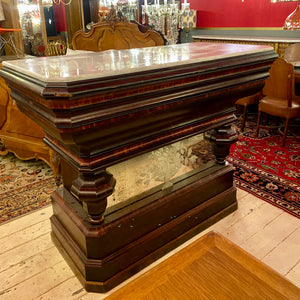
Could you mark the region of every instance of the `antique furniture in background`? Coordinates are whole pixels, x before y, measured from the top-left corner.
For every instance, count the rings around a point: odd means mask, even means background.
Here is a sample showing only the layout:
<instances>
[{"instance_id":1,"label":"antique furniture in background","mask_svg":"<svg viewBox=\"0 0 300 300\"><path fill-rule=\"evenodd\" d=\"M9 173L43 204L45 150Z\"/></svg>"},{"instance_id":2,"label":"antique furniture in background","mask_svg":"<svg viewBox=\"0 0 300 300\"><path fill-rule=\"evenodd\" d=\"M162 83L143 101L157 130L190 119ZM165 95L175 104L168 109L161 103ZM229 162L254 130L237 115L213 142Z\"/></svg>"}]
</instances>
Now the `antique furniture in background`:
<instances>
[{"instance_id":1,"label":"antique furniture in background","mask_svg":"<svg viewBox=\"0 0 300 300\"><path fill-rule=\"evenodd\" d=\"M287 38L265 37L255 37L243 36L209 35L193 35L193 42L208 42L227 43L242 44L246 44L265 45L272 46L277 54L283 58L285 50L289 45L300 42L300 38Z\"/></svg>"},{"instance_id":2,"label":"antique furniture in background","mask_svg":"<svg viewBox=\"0 0 300 300\"><path fill-rule=\"evenodd\" d=\"M258 112L259 110L257 125L255 135L256 138L259 132L260 122L262 113L264 113L283 118L285 119L285 125L282 142L282 147L286 146L285 145L287 132L290 119L296 118L300 118L300 97L296 97L295 94L294 67L291 63L286 62L283 58L278 58L272 65L270 71L270 77L265 81L265 85L263 91L263 97L260 101L258 107Z\"/></svg>"},{"instance_id":3,"label":"antique furniture in background","mask_svg":"<svg viewBox=\"0 0 300 300\"><path fill-rule=\"evenodd\" d=\"M243 133L244 129L248 111L248 107L251 105L257 105L262 97L262 91L260 91L256 93L255 94L243 97L237 100L235 104L237 105L235 106L242 106L243 108L243 114L242 119L241 130Z\"/></svg>"},{"instance_id":4,"label":"antique furniture in background","mask_svg":"<svg viewBox=\"0 0 300 300\"><path fill-rule=\"evenodd\" d=\"M284 59L293 64L294 65L295 73L294 78L295 76L295 94L299 96L300 96L300 74L299 70L296 65L299 62L300 65L300 43L295 43L297 44L292 44L288 46L285 50ZM263 92L262 91L258 92L258 93L241 98L236 101L237 109L239 105L243 107L243 114L242 118L241 131L243 131L245 126L245 122L247 117L248 107L251 105L258 105L261 98L262 100L263 96Z\"/></svg>"},{"instance_id":5,"label":"antique furniture in background","mask_svg":"<svg viewBox=\"0 0 300 300\"><path fill-rule=\"evenodd\" d=\"M300 43L295 43L297 44L293 44L286 48L285 54L284 57L286 60L294 65L295 75L295 94L298 96L300 96Z\"/></svg>"},{"instance_id":6,"label":"antique furniture in background","mask_svg":"<svg viewBox=\"0 0 300 300\"><path fill-rule=\"evenodd\" d=\"M55 176L58 176L59 170L59 161L53 151L42 141L45 134L41 127L34 122L21 112L18 109L15 102L10 96L10 91L3 80L1 80L0 91L3 95L0 101L0 106L1 118L0 131L1 147L0 154L4 155L10 152L14 153L18 158L26 160L34 158L41 159L47 163L53 171ZM126 22L117 23L114 31L109 23L102 22L94 25L90 33L87 34L82 31L77 32L74 39L74 45L75 49L81 49L95 51L105 50L113 48L116 49L163 45L164 41L160 34L145 27L145 32L141 32L137 24ZM65 47L61 49L51 49L50 54L58 55L65 54ZM61 42L58 45L59 48Z\"/></svg>"},{"instance_id":7,"label":"antique furniture in background","mask_svg":"<svg viewBox=\"0 0 300 300\"><path fill-rule=\"evenodd\" d=\"M210 43L193 43L123 50L113 50L94 53L30 59L4 62L0 73L12 90L12 95L21 111L38 123L46 131L45 142L60 156L63 185L52 196L54 214L51 218L53 239L59 246L87 290L103 292L113 287L192 236L236 209L236 191L233 181L233 168L225 163L231 144L238 138L231 126L235 121L235 101L243 96L259 91L268 75L269 67L277 56L271 47L251 45L233 45ZM119 206L112 205L107 209L107 198L113 193L115 185L114 174L107 172L108 168L144 153L193 137L203 132L214 146L215 162L207 168L194 171L172 183L152 193L144 194Z\"/></svg>"},{"instance_id":8,"label":"antique furniture in background","mask_svg":"<svg viewBox=\"0 0 300 300\"><path fill-rule=\"evenodd\" d=\"M284 57L288 62L295 63L300 61L300 42L291 45L286 48L285 52Z\"/></svg>"},{"instance_id":9,"label":"antique furniture in background","mask_svg":"<svg viewBox=\"0 0 300 300\"><path fill-rule=\"evenodd\" d=\"M20 112L14 100L10 96L10 90L7 86L4 80L0 77L0 154L5 155L9 152L14 153L19 158L23 160L34 159L40 159L46 162L50 166L53 171L54 175L58 176L59 170L58 158L54 151L47 146L43 141L43 138L45 134L42 128L27 116Z\"/></svg>"},{"instance_id":10,"label":"antique furniture in background","mask_svg":"<svg viewBox=\"0 0 300 300\"><path fill-rule=\"evenodd\" d=\"M113 49L119 50L124 49L159 46L164 45L164 40L160 34L150 28L134 22L129 22L126 18L120 17L122 18L117 17L116 12L113 8L106 18L105 22L101 21L92 25L90 31L86 32L82 30L78 31L73 35L72 44L74 50L80 50L95 51L95 52Z\"/></svg>"}]
</instances>

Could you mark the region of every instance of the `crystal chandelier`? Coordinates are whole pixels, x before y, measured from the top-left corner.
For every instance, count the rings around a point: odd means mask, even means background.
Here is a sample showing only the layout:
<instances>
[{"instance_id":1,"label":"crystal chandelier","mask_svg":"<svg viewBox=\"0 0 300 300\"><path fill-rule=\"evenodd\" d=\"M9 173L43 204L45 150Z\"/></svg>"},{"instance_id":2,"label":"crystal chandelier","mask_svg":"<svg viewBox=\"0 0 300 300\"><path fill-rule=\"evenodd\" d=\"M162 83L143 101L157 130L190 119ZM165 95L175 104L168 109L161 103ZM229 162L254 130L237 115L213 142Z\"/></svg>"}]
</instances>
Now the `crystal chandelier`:
<instances>
[{"instance_id":1,"label":"crystal chandelier","mask_svg":"<svg viewBox=\"0 0 300 300\"><path fill-rule=\"evenodd\" d=\"M178 40L179 32L179 27L178 29L179 22L179 18L184 12L188 12L190 9L190 4L185 0L184 1L181 6L181 11L179 5L175 3L175 0L168 4L168 0L164 0L163 4L160 4L159 0L154 0L154 4L150 5L148 4L148 0L144 0L144 5L142 5L142 23L148 25L153 26L155 30L161 32L165 38L168 44L176 44Z\"/></svg>"},{"instance_id":2,"label":"crystal chandelier","mask_svg":"<svg viewBox=\"0 0 300 300\"><path fill-rule=\"evenodd\" d=\"M117 11L122 13L122 15L126 17L129 20L138 20L138 0L100 0L99 3L99 10L103 10L103 6L105 8L109 8L109 9L113 6Z\"/></svg>"},{"instance_id":3,"label":"crystal chandelier","mask_svg":"<svg viewBox=\"0 0 300 300\"><path fill-rule=\"evenodd\" d=\"M300 30L300 5L297 5L297 7L286 19L284 23L283 29L288 30ZM288 2L297 2L300 0L271 0L271 3Z\"/></svg>"}]
</instances>

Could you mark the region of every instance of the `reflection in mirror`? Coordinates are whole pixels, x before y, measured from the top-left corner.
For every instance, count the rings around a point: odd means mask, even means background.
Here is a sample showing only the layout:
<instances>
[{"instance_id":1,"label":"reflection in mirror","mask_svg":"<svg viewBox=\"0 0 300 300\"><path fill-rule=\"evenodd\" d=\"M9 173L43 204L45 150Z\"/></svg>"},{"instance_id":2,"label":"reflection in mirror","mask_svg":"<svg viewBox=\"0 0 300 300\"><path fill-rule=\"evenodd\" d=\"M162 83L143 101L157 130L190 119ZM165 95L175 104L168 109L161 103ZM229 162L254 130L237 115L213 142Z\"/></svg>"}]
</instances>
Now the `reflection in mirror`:
<instances>
[{"instance_id":1,"label":"reflection in mirror","mask_svg":"<svg viewBox=\"0 0 300 300\"><path fill-rule=\"evenodd\" d=\"M99 10L102 10L106 8L110 9L112 5L114 6L117 11L121 12L123 16L125 16L128 20L132 20L139 21L139 15L138 11L139 9L137 0L100 0L99 3Z\"/></svg>"},{"instance_id":2,"label":"reflection in mirror","mask_svg":"<svg viewBox=\"0 0 300 300\"><path fill-rule=\"evenodd\" d=\"M144 154L109 167L108 172L112 173L116 179L116 184L115 189L112 195L107 198L107 212L111 212L140 201L148 199L159 193L166 195L176 190L182 182L188 179L196 174L200 174L212 168L217 164L213 152L212 144L204 138L203 134L197 135Z\"/></svg>"},{"instance_id":3,"label":"reflection in mirror","mask_svg":"<svg viewBox=\"0 0 300 300\"><path fill-rule=\"evenodd\" d=\"M52 0L19 0L17 6L19 15L19 19L21 28L25 54L37 56L54 55L58 55L65 54L66 50L66 38L67 29L65 13L65 5L63 1L59 1L52 2Z\"/></svg>"},{"instance_id":4,"label":"reflection in mirror","mask_svg":"<svg viewBox=\"0 0 300 300\"><path fill-rule=\"evenodd\" d=\"M154 3L148 0L144 0L142 7L142 24L146 24L152 26L156 30L162 33L168 44L175 44L178 42L179 34L179 20L181 16L190 12L190 5L186 0L180 5L180 1L170 0L164 0L162 1L158 0L154 0Z\"/></svg>"},{"instance_id":5,"label":"reflection in mirror","mask_svg":"<svg viewBox=\"0 0 300 300\"><path fill-rule=\"evenodd\" d=\"M152 27L163 35L168 44L178 44L180 28L184 28L182 20L184 16L188 15L191 20L191 13L197 12L190 9L190 4L185 0L181 4L179 0L71 0L18 0L17 3L18 18L22 32L22 41L19 43L24 44L25 55L44 56L61 55L66 53L67 48L73 49L71 42L74 34L79 30L89 31L93 23L99 22L99 17L108 13L112 6L119 12L129 20L133 20L148 26ZM193 15L193 19L196 19L196 15Z\"/></svg>"}]
</instances>

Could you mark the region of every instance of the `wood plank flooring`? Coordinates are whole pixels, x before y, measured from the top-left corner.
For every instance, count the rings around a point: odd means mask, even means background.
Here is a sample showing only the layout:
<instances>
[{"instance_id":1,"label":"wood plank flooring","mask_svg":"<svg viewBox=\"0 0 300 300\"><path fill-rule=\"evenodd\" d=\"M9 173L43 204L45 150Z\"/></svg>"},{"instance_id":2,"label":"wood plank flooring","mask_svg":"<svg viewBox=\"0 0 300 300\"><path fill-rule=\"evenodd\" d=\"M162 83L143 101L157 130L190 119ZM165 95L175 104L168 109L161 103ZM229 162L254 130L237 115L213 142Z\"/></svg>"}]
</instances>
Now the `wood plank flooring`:
<instances>
[{"instance_id":1,"label":"wood plank flooring","mask_svg":"<svg viewBox=\"0 0 300 300\"><path fill-rule=\"evenodd\" d=\"M108 293L102 294L87 293L83 288L52 242L50 235L50 223L49 219L52 214L51 206L42 209L4 224L0 225L0 300L13 299L79 299L86 300L91 299L96 300L104 299L122 286L139 276L171 255L190 244L208 231L215 230L278 272L300 288L300 220L242 190L238 190L238 210L190 240Z\"/></svg>"},{"instance_id":2,"label":"wood plank flooring","mask_svg":"<svg viewBox=\"0 0 300 300\"><path fill-rule=\"evenodd\" d=\"M188 300L192 299L211 300L239 300L244 299L267 300L299 300L300 293L300 289L291 283L282 276L242 249L215 231L211 231L173 255L143 275L132 281L108 297L107 300L150 300L173 299Z\"/></svg>"}]
</instances>

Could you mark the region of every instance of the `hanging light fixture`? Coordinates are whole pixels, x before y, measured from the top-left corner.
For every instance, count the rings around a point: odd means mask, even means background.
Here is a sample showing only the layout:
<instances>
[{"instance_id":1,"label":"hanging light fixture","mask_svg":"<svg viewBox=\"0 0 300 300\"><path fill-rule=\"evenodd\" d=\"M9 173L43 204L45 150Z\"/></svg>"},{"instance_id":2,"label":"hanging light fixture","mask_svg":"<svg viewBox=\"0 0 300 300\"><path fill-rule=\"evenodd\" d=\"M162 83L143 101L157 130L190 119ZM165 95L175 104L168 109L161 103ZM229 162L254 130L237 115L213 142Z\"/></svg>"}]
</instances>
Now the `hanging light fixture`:
<instances>
[{"instance_id":1,"label":"hanging light fixture","mask_svg":"<svg viewBox=\"0 0 300 300\"><path fill-rule=\"evenodd\" d=\"M298 5L296 9L287 17L284 24L283 29L288 30L300 30L300 5Z\"/></svg>"},{"instance_id":2,"label":"hanging light fixture","mask_svg":"<svg viewBox=\"0 0 300 300\"><path fill-rule=\"evenodd\" d=\"M283 29L288 30L300 30L300 5L298 4L296 8L286 19L284 23ZM271 0L271 3L288 2L299 2L299 0Z\"/></svg>"}]
</instances>

